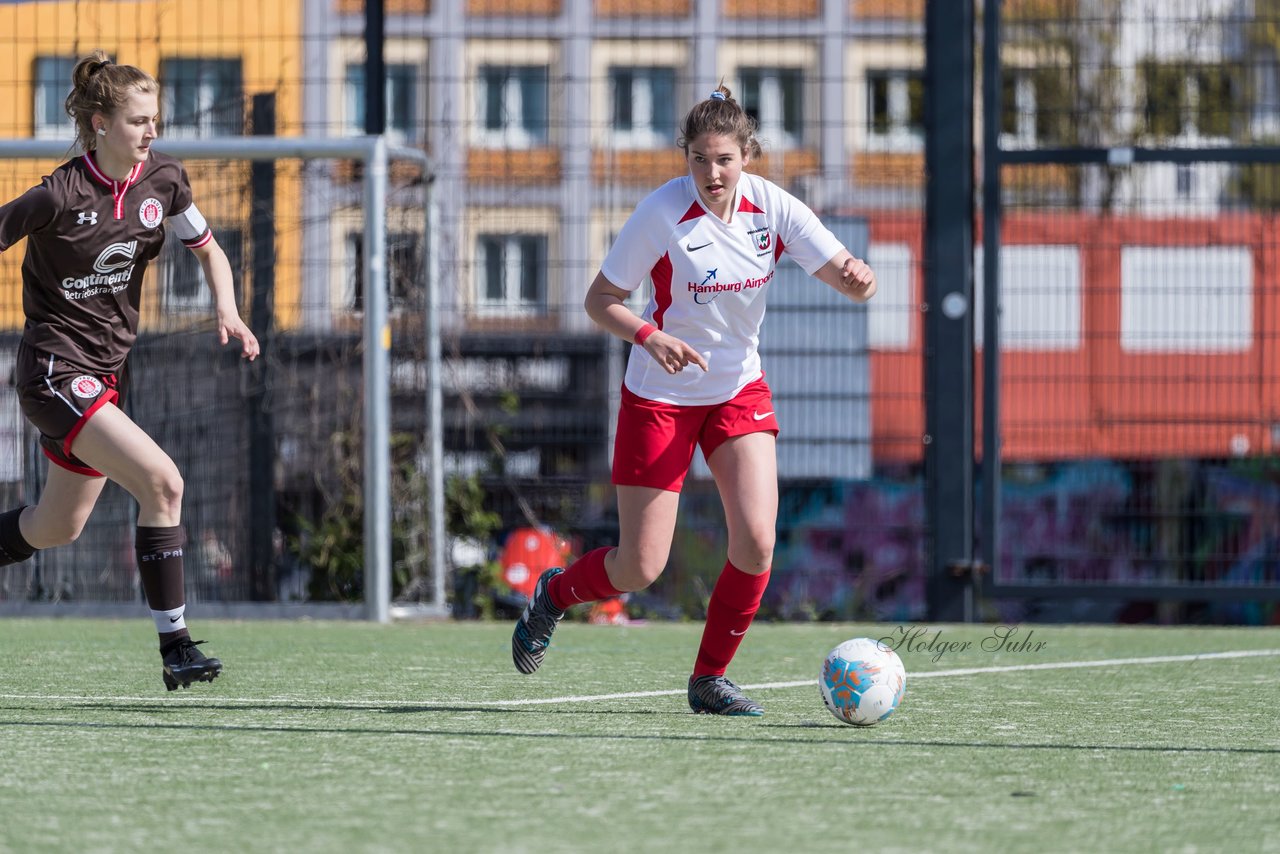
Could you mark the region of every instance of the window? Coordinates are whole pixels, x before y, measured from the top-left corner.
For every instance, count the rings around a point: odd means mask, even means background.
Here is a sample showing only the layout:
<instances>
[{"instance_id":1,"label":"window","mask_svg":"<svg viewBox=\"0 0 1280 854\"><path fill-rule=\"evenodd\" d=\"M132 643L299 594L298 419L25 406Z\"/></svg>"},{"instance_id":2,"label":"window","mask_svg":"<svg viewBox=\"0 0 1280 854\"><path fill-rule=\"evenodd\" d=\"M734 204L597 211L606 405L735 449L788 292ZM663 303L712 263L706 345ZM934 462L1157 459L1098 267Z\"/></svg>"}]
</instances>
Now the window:
<instances>
[{"instance_id":1,"label":"window","mask_svg":"<svg viewBox=\"0 0 1280 854\"><path fill-rule=\"evenodd\" d=\"M390 231L387 236L388 311L397 311L421 305L425 272L420 235L416 233ZM351 311L363 311L364 283L364 265L363 234L359 232L349 232L346 239L347 274L340 304Z\"/></svg>"},{"instance_id":2,"label":"window","mask_svg":"<svg viewBox=\"0 0 1280 854\"><path fill-rule=\"evenodd\" d=\"M611 67L609 71L612 143L622 148L653 148L671 145L675 136L675 69L668 67Z\"/></svg>"},{"instance_id":3,"label":"window","mask_svg":"<svg viewBox=\"0 0 1280 854\"><path fill-rule=\"evenodd\" d=\"M1188 199L1192 197L1194 188L1194 175L1191 165L1187 164L1176 164L1175 188L1178 199Z\"/></svg>"},{"instance_id":4,"label":"window","mask_svg":"<svg viewBox=\"0 0 1280 854\"><path fill-rule=\"evenodd\" d=\"M924 129L924 81L922 72L914 70L895 70L891 71L868 71L867 76L867 118L870 148L882 150L917 151L923 149Z\"/></svg>"},{"instance_id":5,"label":"window","mask_svg":"<svg viewBox=\"0 0 1280 854\"><path fill-rule=\"evenodd\" d=\"M533 234L481 234L477 240L478 303L482 311L501 311L523 313L541 313L545 308L547 253L547 236Z\"/></svg>"},{"instance_id":6,"label":"window","mask_svg":"<svg viewBox=\"0 0 1280 854\"><path fill-rule=\"evenodd\" d=\"M1127 352L1244 352L1252 345L1255 261L1249 246L1150 247L1146 246L1124 246L1121 251L1121 348Z\"/></svg>"},{"instance_id":7,"label":"window","mask_svg":"<svg viewBox=\"0 0 1280 854\"><path fill-rule=\"evenodd\" d=\"M161 61L161 80L164 97L164 124L167 135L181 137L192 137L242 134L244 129L243 94L241 63L238 59L202 59L169 59Z\"/></svg>"},{"instance_id":8,"label":"window","mask_svg":"<svg viewBox=\"0 0 1280 854\"><path fill-rule=\"evenodd\" d=\"M34 136L41 138L66 136L71 130L71 121L65 110L65 100L71 89L71 75L75 62L73 58L55 57L40 57L36 59L33 78L34 88Z\"/></svg>"},{"instance_id":9,"label":"window","mask_svg":"<svg viewBox=\"0 0 1280 854\"><path fill-rule=\"evenodd\" d=\"M1144 108L1145 125L1148 132L1159 137L1179 136L1183 128L1182 105L1184 81L1178 69L1171 68L1152 62L1143 63L1142 72L1145 93Z\"/></svg>"},{"instance_id":10,"label":"window","mask_svg":"<svg viewBox=\"0 0 1280 854\"><path fill-rule=\"evenodd\" d=\"M1083 307L1082 262L1079 247L1072 245L1037 244L1033 245L1006 245L999 251L1000 301L1000 346L1009 351L1070 351L1079 349L1083 336ZM975 277L973 302L975 347L985 346L984 310L985 284L983 273L985 261L984 247L977 245L974 254Z\"/></svg>"},{"instance_id":11,"label":"window","mask_svg":"<svg viewBox=\"0 0 1280 854\"><path fill-rule=\"evenodd\" d=\"M1068 145L1074 142L1071 130L1073 105L1067 70L1055 67L1033 69L1018 69L1006 70L1003 80L1002 107L1002 146L1012 148L1034 147L1037 143L1041 145Z\"/></svg>"},{"instance_id":12,"label":"window","mask_svg":"<svg viewBox=\"0 0 1280 854\"><path fill-rule=\"evenodd\" d=\"M208 312L213 306L211 294L200 264L196 256L177 239L169 238L165 242L162 252L160 276L162 291L162 305L166 313ZM241 288L240 275L244 268L244 242L242 230L214 228L214 237L228 257L235 282L234 289L239 302Z\"/></svg>"},{"instance_id":13,"label":"window","mask_svg":"<svg viewBox=\"0 0 1280 854\"><path fill-rule=\"evenodd\" d=\"M418 68L410 64L386 64L385 90L386 126L388 136L397 142L415 142L419 138L420 117L426 113L419 103ZM365 67L363 63L347 64L345 87L345 115L348 134L364 134L366 101L365 96Z\"/></svg>"},{"instance_id":14,"label":"window","mask_svg":"<svg viewBox=\"0 0 1280 854\"><path fill-rule=\"evenodd\" d=\"M873 243L868 246L866 258L876 272L878 287L876 298L867 303L868 323L868 346L873 349L906 349L911 343L913 316L919 312L915 310L912 287L914 265L911 247L904 243Z\"/></svg>"},{"instance_id":15,"label":"window","mask_svg":"<svg viewBox=\"0 0 1280 854\"><path fill-rule=\"evenodd\" d=\"M1239 71L1229 66L1207 66L1193 69L1189 77L1189 87L1188 98L1192 105L1196 130L1201 136L1220 137L1230 137L1235 119L1241 110L1239 85L1235 75Z\"/></svg>"},{"instance_id":16,"label":"window","mask_svg":"<svg viewBox=\"0 0 1280 854\"><path fill-rule=\"evenodd\" d=\"M526 148L547 144L548 138L548 69L544 66L509 66L485 65L480 67L478 78L478 96L480 139L485 144L501 147Z\"/></svg>"},{"instance_id":17,"label":"window","mask_svg":"<svg viewBox=\"0 0 1280 854\"><path fill-rule=\"evenodd\" d=\"M740 68L739 73L742 90L741 104L746 112L758 121L759 135L768 143L777 148L797 147L803 143L803 112L802 108L803 72L796 68Z\"/></svg>"},{"instance_id":18,"label":"window","mask_svg":"<svg viewBox=\"0 0 1280 854\"><path fill-rule=\"evenodd\" d=\"M1255 76L1252 119L1253 127L1252 135L1255 140L1271 137L1280 136L1280 66L1273 60L1262 60L1253 67Z\"/></svg>"},{"instance_id":19,"label":"window","mask_svg":"<svg viewBox=\"0 0 1280 854\"><path fill-rule=\"evenodd\" d=\"M1157 137L1166 138L1183 136L1230 138L1237 115L1241 114L1241 91L1238 77L1240 69L1229 66L1195 66L1162 64L1149 60L1140 65L1145 94L1144 116L1147 133Z\"/></svg>"}]
</instances>

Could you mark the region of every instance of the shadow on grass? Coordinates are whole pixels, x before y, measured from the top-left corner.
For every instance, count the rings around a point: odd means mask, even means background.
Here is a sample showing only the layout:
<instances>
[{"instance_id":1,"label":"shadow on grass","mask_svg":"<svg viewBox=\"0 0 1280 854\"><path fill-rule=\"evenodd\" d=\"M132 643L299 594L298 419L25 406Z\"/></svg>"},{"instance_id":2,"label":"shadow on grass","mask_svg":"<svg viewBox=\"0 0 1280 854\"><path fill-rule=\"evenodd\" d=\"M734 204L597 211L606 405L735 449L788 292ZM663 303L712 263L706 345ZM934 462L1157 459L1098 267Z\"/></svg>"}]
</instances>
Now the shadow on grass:
<instances>
[{"instance_id":1,"label":"shadow on grass","mask_svg":"<svg viewBox=\"0 0 1280 854\"><path fill-rule=\"evenodd\" d=\"M880 739L852 739L837 733L848 728L813 725L781 725L791 728L829 729L833 737L821 738L705 734L666 733L662 734L534 732L522 731L409 728L303 726L136 722L131 724L84 721L38 721L0 720L0 729L132 730L155 729L187 732L260 733L439 737L450 738L615 741L655 741L705 743L743 743L761 746L773 744L826 746L834 743L847 747L872 747L945 748L1007 750L1048 750L1235 755L1280 755L1280 748L1207 747L1203 746L1072 744ZM761 725L758 730L777 729L779 725ZM429 711L448 711L433 706Z\"/></svg>"},{"instance_id":2,"label":"shadow on grass","mask_svg":"<svg viewBox=\"0 0 1280 854\"><path fill-rule=\"evenodd\" d=\"M361 712L373 714L482 713L494 714L623 715L638 715L687 716L689 712L679 709L667 710L639 708L555 708L550 704L534 706L504 707L495 705L427 704L386 707L323 701L312 703L301 701L291 705L276 703L261 704L257 703L180 702L175 704L160 700L154 704L142 702L74 702L66 705L32 706L1 705L2 710L40 713L88 710L159 715L186 714L194 710L208 710L226 712L254 711L299 712Z\"/></svg>"}]
</instances>

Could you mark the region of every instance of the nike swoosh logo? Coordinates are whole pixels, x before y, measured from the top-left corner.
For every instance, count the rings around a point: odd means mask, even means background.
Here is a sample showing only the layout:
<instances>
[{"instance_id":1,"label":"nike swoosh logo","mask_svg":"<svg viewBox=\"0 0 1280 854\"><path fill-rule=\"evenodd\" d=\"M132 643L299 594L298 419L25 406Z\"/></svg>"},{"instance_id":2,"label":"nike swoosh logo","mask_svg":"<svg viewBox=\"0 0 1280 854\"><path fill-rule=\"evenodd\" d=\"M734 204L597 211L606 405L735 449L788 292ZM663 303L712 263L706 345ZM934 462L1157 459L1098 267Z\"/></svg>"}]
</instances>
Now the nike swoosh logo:
<instances>
[{"instance_id":1,"label":"nike swoosh logo","mask_svg":"<svg viewBox=\"0 0 1280 854\"><path fill-rule=\"evenodd\" d=\"M576 601L581 601L576 593L576 587L571 586L571 594L572 598Z\"/></svg>"},{"instance_id":2,"label":"nike swoosh logo","mask_svg":"<svg viewBox=\"0 0 1280 854\"><path fill-rule=\"evenodd\" d=\"M686 247L687 251L691 252L696 251L707 246L712 245L713 241L696 246L687 243Z\"/></svg>"},{"instance_id":3,"label":"nike swoosh logo","mask_svg":"<svg viewBox=\"0 0 1280 854\"><path fill-rule=\"evenodd\" d=\"M774 414L773 410L763 413L759 413L757 412L753 413L753 420L760 421Z\"/></svg>"},{"instance_id":4,"label":"nike swoosh logo","mask_svg":"<svg viewBox=\"0 0 1280 854\"><path fill-rule=\"evenodd\" d=\"M181 619L181 617L170 617L169 620L171 623L175 623Z\"/></svg>"},{"instance_id":5,"label":"nike swoosh logo","mask_svg":"<svg viewBox=\"0 0 1280 854\"><path fill-rule=\"evenodd\" d=\"M745 629L741 631L730 630L730 634L734 636L738 636L739 637L745 635L746 631Z\"/></svg>"}]
</instances>

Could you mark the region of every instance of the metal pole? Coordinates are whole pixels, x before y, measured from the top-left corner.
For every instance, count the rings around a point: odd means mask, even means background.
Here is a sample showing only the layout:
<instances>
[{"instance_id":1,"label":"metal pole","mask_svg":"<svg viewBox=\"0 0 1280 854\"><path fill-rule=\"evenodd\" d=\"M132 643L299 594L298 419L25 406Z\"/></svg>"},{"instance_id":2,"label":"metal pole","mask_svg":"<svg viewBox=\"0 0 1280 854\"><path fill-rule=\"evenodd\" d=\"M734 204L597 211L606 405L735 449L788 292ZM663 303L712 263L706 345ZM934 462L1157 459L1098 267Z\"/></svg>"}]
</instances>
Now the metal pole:
<instances>
[{"instance_id":1,"label":"metal pole","mask_svg":"<svg viewBox=\"0 0 1280 854\"><path fill-rule=\"evenodd\" d=\"M248 497L251 580L251 598L261 601L278 599L277 575L279 570L274 548L274 535L278 523L276 511L276 429L270 393L276 336L275 302L276 296L276 161L255 161L250 166L253 204L251 210L252 280L251 325L261 344L263 355L248 366L251 383L246 399L249 433ZM276 93L258 93L252 99L253 134L257 136L274 136L276 124Z\"/></svg>"},{"instance_id":2,"label":"metal pole","mask_svg":"<svg viewBox=\"0 0 1280 854\"><path fill-rule=\"evenodd\" d=\"M927 592L928 616L933 621L962 621L971 617L969 583L960 576L972 570L974 437L973 270L973 22L974 0L928 0L926 7L926 146L925 277L926 509L930 541Z\"/></svg>"},{"instance_id":3,"label":"metal pole","mask_svg":"<svg viewBox=\"0 0 1280 854\"><path fill-rule=\"evenodd\" d=\"M983 441L981 530L982 534L982 557L987 573L984 579L996 579L1000 558L1000 531L999 524L1001 476L1000 373L1000 258L1002 210L1001 155L999 144L1002 109L1001 65L999 56L1001 0L986 0L982 13L984 17L983 120L983 165L982 188L983 199L984 291L983 397L982 432Z\"/></svg>"},{"instance_id":4,"label":"metal pole","mask_svg":"<svg viewBox=\"0 0 1280 854\"><path fill-rule=\"evenodd\" d=\"M440 268L439 210L434 181L428 174L425 178L425 201L428 262L426 287L427 381L428 403L427 423L430 459L428 521L434 602L442 610L446 604L445 500L444 491L443 456L442 348L441 339Z\"/></svg>"},{"instance_id":5,"label":"metal pole","mask_svg":"<svg viewBox=\"0 0 1280 854\"><path fill-rule=\"evenodd\" d=\"M366 135L375 136L383 134L386 129L386 69L384 56L385 30L384 0L365 0L365 28L364 39L366 51L365 74L365 104L364 127Z\"/></svg>"},{"instance_id":6,"label":"metal pole","mask_svg":"<svg viewBox=\"0 0 1280 854\"><path fill-rule=\"evenodd\" d=\"M236 136L232 137L209 137L201 139L180 139L160 138L155 143L156 149L181 159L264 160L290 157L301 158L354 158L365 160L370 156L372 141L363 137L316 138L312 137L268 137ZM75 156L77 152L70 150L67 140L15 139L0 139L0 156L7 159L30 158L68 159L68 155ZM426 161L425 154L418 150L416 160ZM401 156L398 148L395 156Z\"/></svg>"},{"instance_id":7,"label":"metal pole","mask_svg":"<svg viewBox=\"0 0 1280 854\"><path fill-rule=\"evenodd\" d=\"M390 621L391 571L391 524L389 482L390 473L389 364L390 334L387 315L386 268L386 209L388 158L386 142L383 137L372 138L372 146L365 170L364 292L364 347L363 370L365 435L364 440L364 591L367 619L384 623Z\"/></svg>"}]
</instances>

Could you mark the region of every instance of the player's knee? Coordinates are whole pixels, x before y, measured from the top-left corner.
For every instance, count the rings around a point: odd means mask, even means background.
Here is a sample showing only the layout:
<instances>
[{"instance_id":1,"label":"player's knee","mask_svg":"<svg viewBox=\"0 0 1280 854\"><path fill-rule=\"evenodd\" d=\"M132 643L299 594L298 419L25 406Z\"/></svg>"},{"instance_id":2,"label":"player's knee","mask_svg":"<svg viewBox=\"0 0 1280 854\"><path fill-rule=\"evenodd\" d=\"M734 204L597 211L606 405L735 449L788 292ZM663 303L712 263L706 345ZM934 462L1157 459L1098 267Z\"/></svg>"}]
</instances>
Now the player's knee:
<instances>
[{"instance_id":1,"label":"player's knee","mask_svg":"<svg viewBox=\"0 0 1280 854\"><path fill-rule=\"evenodd\" d=\"M87 516L79 517L73 514L59 514L49 518L42 518L33 526L37 530L31 531L31 538L40 542L31 541L31 545L42 549L65 545L75 542L83 532L87 521Z\"/></svg>"},{"instance_id":2,"label":"player's knee","mask_svg":"<svg viewBox=\"0 0 1280 854\"><path fill-rule=\"evenodd\" d=\"M615 585L624 592L635 592L647 588L661 575L666 565L667 555L626 554L620 547L614 567L616 575Z\"/></svg>"},{"instance_id":3,"label":"player's knee","mask_svg":"<svg viewBox=\"0 0 1280 854\"><path fill-rule=\"evenodd\" d=\"M740 543L732 551L731 559L734 565L747 572L761 572L772 566L774 547L777 540L773 530L765 531L755 532Z\"/></svg>"},{"instance_id":4,"label":"player's knee","mask_svg":"<svg viewBox=\"0 0 1280 854\"><path fill-rule=\"evenodd\" d=\"M168 511L176 512L180 511L183 497L184 487L183 479L177 470L173 469L156 472L151 479L150 486L153 500L159 508Z\"/></svg>"},{"instance_id":5,"label":"player's knee","mask_svg":"<svg viewBox=\"0 0 1280 854\"><path fill-rule=\"evenodd\" d=\"M666 562L664 559L662 562L652 561L642 561L639 566L637 576L642 584L636 589L645 589L656 581L661 575L665 568Z\"/></svg>"}]
</instances>

